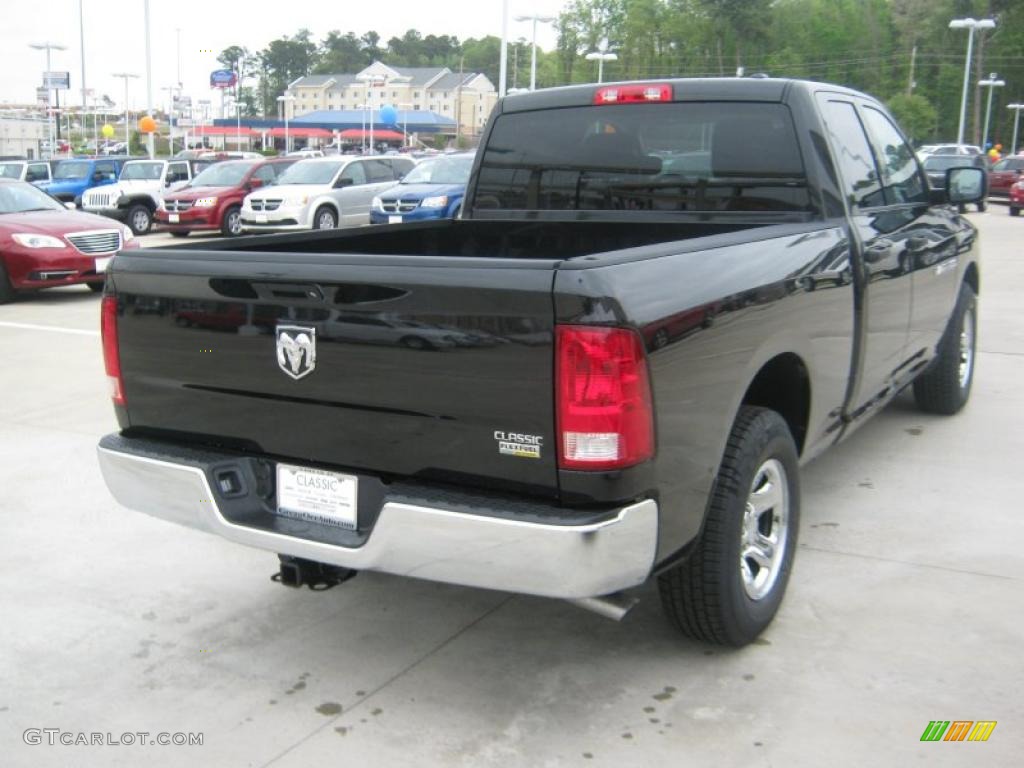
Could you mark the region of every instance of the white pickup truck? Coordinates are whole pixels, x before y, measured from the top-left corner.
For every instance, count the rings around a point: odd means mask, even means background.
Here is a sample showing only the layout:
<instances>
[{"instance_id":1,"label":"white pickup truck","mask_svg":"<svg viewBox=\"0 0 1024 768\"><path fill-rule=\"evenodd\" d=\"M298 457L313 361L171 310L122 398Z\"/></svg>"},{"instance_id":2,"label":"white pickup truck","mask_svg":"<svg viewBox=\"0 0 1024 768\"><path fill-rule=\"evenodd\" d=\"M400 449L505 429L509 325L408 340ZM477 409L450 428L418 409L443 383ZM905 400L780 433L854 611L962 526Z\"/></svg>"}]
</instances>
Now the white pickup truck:
<instances>
[{"instance_id":1,"label":"white pickup truck","mask_svg":"<svg viewBox=\"0 0 1024 768\"><path fill-rule=\"evenodd\" d=\"M86 191L82 196L82 207L85 211L110 217L126 223L136 235L147 233L151 229L154 213L161 204L164 193L179 189L189 182L193 176L192 164L186 160L133 160L125 163L116 184L97 187Z\"/></svg>"}]
</instances>

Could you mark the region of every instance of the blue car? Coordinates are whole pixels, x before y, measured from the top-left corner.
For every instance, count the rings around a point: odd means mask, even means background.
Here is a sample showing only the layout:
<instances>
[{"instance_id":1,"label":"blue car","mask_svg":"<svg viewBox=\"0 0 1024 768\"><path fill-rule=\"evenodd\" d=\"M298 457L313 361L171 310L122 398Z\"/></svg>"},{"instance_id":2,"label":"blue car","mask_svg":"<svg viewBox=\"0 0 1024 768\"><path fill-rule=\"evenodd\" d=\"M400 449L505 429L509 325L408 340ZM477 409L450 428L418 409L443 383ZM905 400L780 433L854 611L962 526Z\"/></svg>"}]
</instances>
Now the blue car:
<instances>
[{"instance_id":1,"label":"blue car","mask_svg":"<svg viewBox=\"0 0 1024 768\"><path fill-rule=\"evenodd\" d=\"M370 214L371 223L397 223L435 219L456 218L460 212L475 153L455 153L430 158L421 162L402 179L400 183L388 189L373 199Z\"/></svg>"},{"instance_id":2,"label":"blue car","mask_svg":"<svg viewBox=\"0 0 1024 768\"><path fill-rule=\"evenodd\" d=\"M59 162L54 170L52 181L37 183L39 187L62 202L77 202L85 191L93 187L116 183L122 166L128 158L99 158L95 159L70 159Z\"/></svg>"}]
</instances>

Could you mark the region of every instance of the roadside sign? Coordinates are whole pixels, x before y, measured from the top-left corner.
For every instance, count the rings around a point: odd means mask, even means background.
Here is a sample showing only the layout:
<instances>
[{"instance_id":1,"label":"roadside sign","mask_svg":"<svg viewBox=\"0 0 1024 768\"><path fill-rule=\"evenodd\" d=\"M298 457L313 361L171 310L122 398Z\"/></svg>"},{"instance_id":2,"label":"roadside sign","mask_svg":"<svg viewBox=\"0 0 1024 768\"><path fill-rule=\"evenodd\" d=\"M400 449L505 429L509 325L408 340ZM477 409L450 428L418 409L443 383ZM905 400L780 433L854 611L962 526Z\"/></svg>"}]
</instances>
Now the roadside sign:
<instances>
[{"instance_id":1,"label":"roadside sign","mask_svg":"<svg viewBox=\"0 0 1024 768\"><path fill-rule=\"evenodd\" d=\"M180 110L186 108L190 108L192 105L192 100L191 96L175 96L173 99L173 108L176 110Z\"/></svg>"},{"instance_id":2,"label":"roadside sign","mask_svg":"<svg viewBox=\"0 0 1024 768\"><path fill-rule=\"evenodd\" d=\"M70 73L66 71L51 71L43 73L43 87L46 88L60 90L66 90L70 89Z\"/></svg>"},{"instance_id":3,"label":"roadside sign","mask_svg":"<svg viewBox=\"0 0 1024 768\"><path fill-rule=\"evenodd\" d=\"M210 77L210 88L231 88L235 86L237 82L237 73L232 70L222 69L211 72Z\"/></svg>"},{"instance_id":4,"label":"roadside sign","mask_svg":"<svg viewBox=\"0 0 1024 768\"><path fill-rule=\"evenodd\" d=\"M37 100L37 104L44 107L49 106L50 97L48 88L43 87L36 88Z\"/></svg>"}]
</instances>

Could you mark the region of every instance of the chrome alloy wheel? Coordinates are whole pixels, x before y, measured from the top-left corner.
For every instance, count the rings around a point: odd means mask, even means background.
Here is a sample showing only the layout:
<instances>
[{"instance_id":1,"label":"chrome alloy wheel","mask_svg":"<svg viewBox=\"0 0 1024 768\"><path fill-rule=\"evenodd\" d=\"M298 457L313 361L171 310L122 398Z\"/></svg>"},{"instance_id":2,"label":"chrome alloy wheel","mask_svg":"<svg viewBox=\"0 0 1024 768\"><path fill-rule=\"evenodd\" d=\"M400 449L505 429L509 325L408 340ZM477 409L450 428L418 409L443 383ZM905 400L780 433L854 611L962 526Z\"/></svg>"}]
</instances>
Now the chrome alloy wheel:
<instances>
[{"instance_id":1,"label":"chrome alloy wheel","mask_svg":"<svg viewBox=\"0 0 1024 768\"><path fill-rule=\"evenodd\" d=\"M336 225L334 214L328 210L324 210L319 215L317 221L317 229L334 229Z\"/></svg>"},{"instance_id":2,"label":"chrome alloy wheel","mask_svg":"<svg viewBox=\"0 0 1024 768\"><path fill-rule=\"evenodd\" d=\"M961 390L966 389L970 382L973 370L975 339L975 315L973 309L968 308L963 317L962 327L960 336L958 376Z\"/></svg>"},{"instance_id":3,"label":"chrome alloy wheel","mask_svg":"<svg viewBox=\"0 0 1024 768\"><path fill-rule=\"evenodd\" d=\"M744 511L741 535L739 566L745 592L750 599L756 601L763 599L773 588L782 569L788 537L789 511L789 499L786 469L778 459L769 459L756 470Z\"/></svg>"},{"instance_id":4,"label":"chrome alloy wheel","mask_svg":"<svg viewBox=\"0 0 1024 768\"><path fill-rule=\"evenodd\" d=\"M235 210L228 213L227 224L227 228L231 235L234 236L240 235L242 232L241 218L240 211Z\"/></svg>"},{"instance_id":5,"label":"chrome alloy wheel","mask_svg":"<svg viewBox=\"0 0 1024 768\"><path fill-rule=\"evenodd\" d=\"M150 214L144 209L140 209L134 213L131 224L131 227L136 234L145 233L148 229L150 225Z\"/></svg>"}]
</instances>

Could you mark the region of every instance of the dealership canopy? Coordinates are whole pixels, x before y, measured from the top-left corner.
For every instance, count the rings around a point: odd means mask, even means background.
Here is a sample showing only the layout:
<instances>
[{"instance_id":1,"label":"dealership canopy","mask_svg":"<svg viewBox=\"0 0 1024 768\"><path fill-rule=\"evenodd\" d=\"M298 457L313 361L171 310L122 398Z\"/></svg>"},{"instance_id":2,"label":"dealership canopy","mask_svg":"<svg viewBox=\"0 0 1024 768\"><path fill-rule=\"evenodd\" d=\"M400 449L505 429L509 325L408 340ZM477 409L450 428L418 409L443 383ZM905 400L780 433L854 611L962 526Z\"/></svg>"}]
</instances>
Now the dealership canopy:
<instances>
[{"instance_id":1,"label":"dealership canopy","mask_svg":"<svg viewBox=\"0 0 1024 768\"><path fill-rule=\"evenodd\" d=\"M408 133L454 133L456 129L456 121L448 117L429 111L412 111L396 110L396 118L393 124L381 123L379 111L372 111L372 120L375 136L382 130L404 131ZM320 110L301 115L289 121L289 129L306 128L317 128L329 131L359 130L368 129L371 121L371 112L367 110ZM283 120L251 119L243 118L240 124L258 130L269 128L281 128L283 133L284 124ZM235 126L235 119L217 119L213 123L218 126Z\"/></svg>"}]
</instances>

